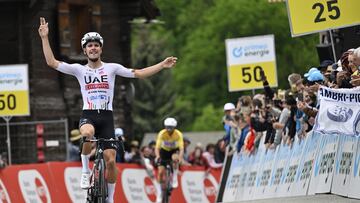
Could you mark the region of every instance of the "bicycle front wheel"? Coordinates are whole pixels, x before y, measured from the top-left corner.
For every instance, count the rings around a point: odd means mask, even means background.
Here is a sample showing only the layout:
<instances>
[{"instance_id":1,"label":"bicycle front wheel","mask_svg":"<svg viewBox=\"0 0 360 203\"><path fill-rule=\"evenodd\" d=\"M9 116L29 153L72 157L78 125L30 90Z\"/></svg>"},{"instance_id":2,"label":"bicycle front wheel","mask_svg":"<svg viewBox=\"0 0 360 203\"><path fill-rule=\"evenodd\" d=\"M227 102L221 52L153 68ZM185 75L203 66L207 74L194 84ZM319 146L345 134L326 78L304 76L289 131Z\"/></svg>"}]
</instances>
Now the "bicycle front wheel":
<instances>
[{"instance_id":1,"label":"bicycle front wheel","mask_svg":"<svg viewBox=\"0 0 360 203\"><path fill-rule=\"evenodd\" d=\"M105 203L105 201L107 197L107 186L105 178L105 161L102 159L99 160L98 169L98 173L96 178L95 179L95 192L96 196L95 201L97 203Z\"/></svg>"}]
</instances>

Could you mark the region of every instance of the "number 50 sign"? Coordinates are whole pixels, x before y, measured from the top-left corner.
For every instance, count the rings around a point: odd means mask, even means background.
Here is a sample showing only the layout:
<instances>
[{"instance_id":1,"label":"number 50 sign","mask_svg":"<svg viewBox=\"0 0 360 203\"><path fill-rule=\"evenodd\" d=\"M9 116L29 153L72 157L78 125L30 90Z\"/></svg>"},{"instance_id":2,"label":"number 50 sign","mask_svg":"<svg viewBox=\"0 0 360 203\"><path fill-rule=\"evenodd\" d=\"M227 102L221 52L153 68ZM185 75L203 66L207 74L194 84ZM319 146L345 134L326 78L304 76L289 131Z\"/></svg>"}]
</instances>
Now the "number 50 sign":
<instances>
[{"instance_id":1,"label":"number 50 sign","mask_svg":"<svg viewBox=\"0 0 360 203\"><path fill-rule=\"evenodd\" d=\"M28 73L28 65L24 64L19 64L17 65L1 65L0 68L0 116L19 116L30 115L29 102L29 96Z\"/></svg>"},{"instance_id":2,"label":"number 50 sign","mask_svg":"<svg viewBox=\"0 0 360 203\"><path fill-rule=\"evenodd\" d=\"M345 27L355 25L360 23L360 16L358 10L360 7L360 0L287 0L287 7L291 30L292 36L299 36L313 33L326 30Z\"/></svg>"},{"instance_id":3,"label":"number 50 sign","mask_svg":"<svg viewBox=\"0 0 360 203\"><path fill-rule=\"evenodd\" d=\"M263 78L262 74L264 73L271 87L277 87L277 76L275 54L274 39L274 35L263 35L265 36L246 37L226 40L227 67L228 73L228 87L229 91L235 91L255 89L263 88Z\"/></svg>"}]
</instances>

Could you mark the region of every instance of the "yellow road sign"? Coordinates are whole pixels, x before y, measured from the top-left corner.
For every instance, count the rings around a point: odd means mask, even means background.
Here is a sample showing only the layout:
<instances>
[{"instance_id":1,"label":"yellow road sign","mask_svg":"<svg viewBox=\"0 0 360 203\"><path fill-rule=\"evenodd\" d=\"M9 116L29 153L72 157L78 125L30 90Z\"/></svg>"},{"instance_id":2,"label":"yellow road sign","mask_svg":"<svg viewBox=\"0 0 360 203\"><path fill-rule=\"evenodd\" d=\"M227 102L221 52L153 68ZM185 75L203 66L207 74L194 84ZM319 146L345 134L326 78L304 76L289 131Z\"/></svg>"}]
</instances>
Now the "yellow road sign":
<instances>
[{"instance_id":1,"label":"yellow road sign","mask_svg":"<svg viewBox=\"0 0 360 203\"><path fill-rule=\"evenodd\" d=\"M261 73L263 71L271 87L277 87L277 79L276 58L274 42L274 35L265 35L261 36L257 36L229 39L226 40L227 67L228 77L228 88L229 92L264 88Z\"/></svg>"},{"instance_id":2,"label":"yellow road sign","mask_svg":"<svg viewBox=\"0 0 360 203\"><path fill-rule=\"evenodd\" d=\"M20 64L16 65L1 65L0 68L0 116L21 116L30 115L29 98L28 70L28 66L25 64Z\"/></svg>"},{"instance_id":3,"label":"yellow road sign","mask_svg":"<svg viewBox=\"0 0 360 203\"><path fill-rule=\"evenodd\" d=\"M276 65L274 61L266 62L249 64L233 65L228 68L229 74L229 91L236 91L252 89L256 89L263 88L263 82L261 78L261 70L264 70L265 75L269 83L269 86L276 87L277 85Z\"/></svg>"},{"instance_id":4,"label":"yellow road sign","mask_svg":"<svg viewBox=\"0 0 360 203\"><path fill-rule=\"evenodd\" d=\"M287 0L287 4L288 16L290 24L292 36L299 36L318 32L332 29L346 27L355 25L360 24L360 16L358 10L360 7L360 0Z\"/></svg>"}]
</instances>

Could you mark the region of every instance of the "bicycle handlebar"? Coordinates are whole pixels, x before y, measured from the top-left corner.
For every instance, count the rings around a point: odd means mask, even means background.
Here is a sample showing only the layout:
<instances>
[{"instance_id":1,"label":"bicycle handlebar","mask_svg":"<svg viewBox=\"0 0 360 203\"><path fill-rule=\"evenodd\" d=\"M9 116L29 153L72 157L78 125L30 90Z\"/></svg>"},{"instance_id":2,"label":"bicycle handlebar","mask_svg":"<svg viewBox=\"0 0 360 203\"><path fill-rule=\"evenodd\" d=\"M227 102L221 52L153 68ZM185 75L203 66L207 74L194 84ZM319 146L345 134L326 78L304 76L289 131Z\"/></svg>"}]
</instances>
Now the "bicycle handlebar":
<instances>
[{"instance_id":1,"label":"bicycle handlebar","mask_svg":"<svg viewBox=\"0 0 360 203\"><path fill-rule=\"evenodd\" d=\"M102 143L104 142L121 143L121 145L123 153L125 153L125 148L124 143L121 137L112 138L108 139L103 138L95 139L86 139L84 136L83 142L89 142Z\"/></svg>"}]
</instances>

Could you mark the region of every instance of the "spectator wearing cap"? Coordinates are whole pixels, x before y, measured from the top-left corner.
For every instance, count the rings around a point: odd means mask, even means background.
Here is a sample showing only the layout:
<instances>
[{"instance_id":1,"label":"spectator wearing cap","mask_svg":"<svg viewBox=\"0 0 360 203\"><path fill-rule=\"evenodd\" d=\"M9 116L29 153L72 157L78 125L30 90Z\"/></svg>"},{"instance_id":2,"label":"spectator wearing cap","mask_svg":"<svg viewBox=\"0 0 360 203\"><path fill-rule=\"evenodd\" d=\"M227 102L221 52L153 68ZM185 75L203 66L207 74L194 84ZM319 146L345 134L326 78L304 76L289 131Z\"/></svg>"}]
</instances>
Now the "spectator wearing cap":
<instances>
[{"instance_id":1,"label":"spectator wearing cap","mask_svg":"<svg viewBox=\"0 0 360 203\"><path fill-rule=\"evenodd\" d=\"M318 67L318 69L321 73L325 75L330 72L331 72L332 68L332 65L335 63L331 60L326 60L322 61Z\"/></svg>"},{"instance_id":2,"label":"spectator wearing cap","mask_svg":"<svg viewBox=\"0 0 360 203\"><path fill-rule=\"evenodd\" d=\"M124 163L125 162L124 155L124 151L125 149L121 148L125 145L120 145L117 150L116 157L116 162L120 163ZM115 133L115 137L120 137L123 141L124 142L126 141L124 135L123 129L121 128L115 128L114 133Z\"/></svg>"},{"instance_id":3,"label":"spectator wearing cap","mask_svg":"<svg viewBox=\"0 0 360 203\"><path fill-rule=\"evenodd\" d=\"M125 152L125 156L124 157L126 162L130 163L134 163L141 164L141 155L139 149L139 142L136 140L132 140L130 144L130 150L129 152Z\"/></svg>"},{"instance_id":4,"label":"spectator wearing cap","mask_svg":"<svg viewBox=\"0 0 360 203\"><path fill-rule=\"evenodd\" d=\"M290 116L290 108L285 101L285 91L279 91L278 95L281 95L281 103L282 107L283 107L280 115L278 121L273 123L273 127L275 130L275 135L273 144L269 147L271 148L275 148L281 143L282 137L282 133L285 126Z\"/></svg>"},{"instance_id":5,"label":"spectator wearing cap","mask_svg":"<svg viewBox=\"0 0 360 203\"><path fill-rule=\"evenodd\" d=\"M70 142L68 142L68 154L67 161L80 161L80 152L79 148L80 144L80 138L82 137L79 130L77 129L72 129L70 133Z\"/></svg>"},{"instance_id":6,"label":"spectator wearing cap","mask_svg":"<svg viewBox=\"0 0 360 203\"><path fill-rule=\"evenodd\" d=\"M230 132L232 127L236 125L234 123L235 109L236 109L234 104L232 103L226 103L224 106L224 115L222 119L222 121L225 131L224 141L228 144L230 140Z\"/></svg>"},{"instance_id":7,"label":"spectator wearing cap","mask_svg":"<svg viewBox=\"0 0 360 203\"><path fill-rule=\"evenodd\" d=\"M311 91L312 92L316 94L319 88L319 86L323 84L325 79L322 73L318 70L314 70L310 69L308 73L304 74L307 80L307 84L309 88Z\"/></svg>"}]
</instances>

